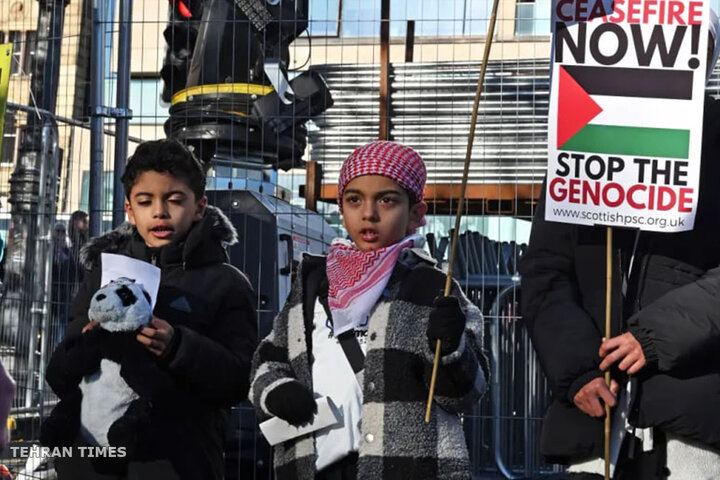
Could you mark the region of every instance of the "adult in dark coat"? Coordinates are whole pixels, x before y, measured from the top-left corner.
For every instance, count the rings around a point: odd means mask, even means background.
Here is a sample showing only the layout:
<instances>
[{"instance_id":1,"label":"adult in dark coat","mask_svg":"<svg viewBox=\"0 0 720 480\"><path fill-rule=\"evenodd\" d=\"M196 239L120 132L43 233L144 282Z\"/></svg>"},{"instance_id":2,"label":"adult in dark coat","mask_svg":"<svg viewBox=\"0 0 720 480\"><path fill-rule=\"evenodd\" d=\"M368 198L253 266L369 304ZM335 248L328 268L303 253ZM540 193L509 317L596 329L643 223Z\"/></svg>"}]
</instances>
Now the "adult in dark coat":
<instances>
[{"instance_id":1,"label":"adult in dark coat","mask_svg":"<svg viewBox=\"0 0 720 480\"><path fill-rule=\"evenodd\" d=\"M613 240L612 335L628 331L641 343L647 364L637 375L639 393L631 414L631 424L640 427L659 427L664 431L720 449L720 418L716 410L720 401L720 268L720 162L720 102L707 99L698 207L694 230L680 233L659 233L614 229ZM528 249L520 264L523 298L523 317L553 393L553 402L545 417L541 450L556 462L567 464L603 455L603 400L615 404L615 396L603 383L599 352L604 332L605 306L606 228L573 225L545 221L545 199L543 195L537 208ZM623 296L623 282L628 286Z\"/></svg>"},{"instance_id":2,"label":"adult in dark coat","mask_svg":"<svg viewBox=\"0 0 720 480\"><path fill-rule=\"evenodd\" d=\"M638 428L654 427L654 442L641 445L632 434L626 435L616 477L631 479L666 478L669 468L672 478L695 478L689 469L698 468L709 478L716 478L710 469L720 475L720 417L716 412L720 400L720 253L720 102L707 97L705 106L700 185L694 230L680 233L660 233L613 229L612 336L616 338L602 350L604 356L621 344L624 350L602 364L603 368L614 363L613 377L619 380L608 389L602 377L600 349L605 329L606 228L546 222L544 188L535 216L528 250L520 264L523 298L523 317L552 390L553 400L544 418L541 451L552 462L572 465L603 457L603 430L604 402L615 406L616 394L628 379L633 383L633 400L629 413L629 424Z\"/></svg>"},{"instance_id":3,"label":"adult in dark coat","mask_svg":"<svg viewBox=\"0 0 720 480\"><path fill-rule=\"evenodd\" d=\"M664 431L720 449L720 416L716 414L720 399L720 279L720 160L720 102L708 98L706 108L698 209L694 230L681 233L653 233L614 229L613 244L612 331L615 335L628 330L641 344L647 364L637 375L639 393L631 413L631 424L640 427L659 427ZM558 462L567 464L602 455L603 440L602 399L614 404L615 395L603 385L599 352L604 330L605 306L605 228L546 222L544 193L536 211L528 250L521 263L523 302L523 316L553 393L553 403L546 414L541 447L543 454ZM623 282L628 286L623 297Z\"/></svg>"}]
</instances>

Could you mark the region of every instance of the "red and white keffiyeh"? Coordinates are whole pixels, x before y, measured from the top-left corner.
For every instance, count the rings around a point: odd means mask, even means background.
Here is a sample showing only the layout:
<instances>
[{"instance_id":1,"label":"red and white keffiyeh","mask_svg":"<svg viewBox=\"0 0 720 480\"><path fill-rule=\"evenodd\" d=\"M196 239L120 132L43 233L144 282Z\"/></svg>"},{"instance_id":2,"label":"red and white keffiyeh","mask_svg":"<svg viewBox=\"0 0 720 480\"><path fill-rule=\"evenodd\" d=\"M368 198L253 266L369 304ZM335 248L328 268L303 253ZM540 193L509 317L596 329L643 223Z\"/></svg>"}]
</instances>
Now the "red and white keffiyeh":
<instances>
[{"instance_id":1,"label":"red and white keffiyeh","mask_svg":"<svg viewBox=\"0 0 720 480\"><path fill-rule=\"evenodd\" d=\"M342 212L342 195L345 188L350 181L358 177L366 175L381 175L390 178L408 192L413 202L418 202L423 200L426 177L426 168L421 157L414 149L401 144L389 141L375 141L355 149L343 163L338 180L338 205Z\"/></svg>"},{"instance_id":2,"label":"red and white keffiyeh","mask_svg":"<svg viewBox=\"0 0 720 480\"><path fill-rule=\"evenodd\" d=\"M370 313L385 289L400 254L405 248L422 247L424 241L421 235L413 234L393 245L373 250L361 250L348 240L342 239L335 239L330 248L326 267L329 286L328 303L333 317L333 333L336 337L346 331L361 328L366 328Z\"/></svg>"}]
</instances>

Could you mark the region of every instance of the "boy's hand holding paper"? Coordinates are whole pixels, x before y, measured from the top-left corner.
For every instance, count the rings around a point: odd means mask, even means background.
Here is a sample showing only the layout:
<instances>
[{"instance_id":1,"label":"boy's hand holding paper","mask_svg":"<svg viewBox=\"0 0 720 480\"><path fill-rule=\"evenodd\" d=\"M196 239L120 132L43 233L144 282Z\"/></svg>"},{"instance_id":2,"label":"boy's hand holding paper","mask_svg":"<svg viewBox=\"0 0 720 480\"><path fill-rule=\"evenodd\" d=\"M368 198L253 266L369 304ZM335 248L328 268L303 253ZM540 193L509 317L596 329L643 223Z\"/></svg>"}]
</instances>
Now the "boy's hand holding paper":
<instances>
[{"instance_id":1,"label":"boy's hand holding paper","mask_svg":"<svg viewBox=\"0 0 720 480\"><path fill-rule=\"evenodd\" d=\"M292 425L286 421L277 416L263 422L259 426L264 436L270 445L273 446L304 435L324 429L337 426L342 424L342 417L340 412L329 397L320 397L312 400L316 405L317 413L310 416L310 421L301 426ZM287 400L292 401L292 397Z\"/></svg>"},{"instance_id":2,"label":"boy's hand holding paper","mask_svg":"<svg viewBox=\"0 0 720 480\"><path fill-rule=\"evenodd\" d=\"M310 422L317 411L317 404L312 393L298 381L293 380L289 382L281 384L268 393L266 400L266 407L272 414L286 421L290 424L296 426L300 426Z\"/></svg>"},{"instance_id":3,"label":"boy's hand holding paper","mask_svg":"<svg viewBox=\"0 0 720 480\"><path fill-rule=\"evenodd\" d=\"M137 340L148 348L155 355L160 356L164 354L167 349L168 351L177 339L174 328L166 321L154 316L151 321L151 326L143 327L137 335Z\"/></svg>"}]
</instances>

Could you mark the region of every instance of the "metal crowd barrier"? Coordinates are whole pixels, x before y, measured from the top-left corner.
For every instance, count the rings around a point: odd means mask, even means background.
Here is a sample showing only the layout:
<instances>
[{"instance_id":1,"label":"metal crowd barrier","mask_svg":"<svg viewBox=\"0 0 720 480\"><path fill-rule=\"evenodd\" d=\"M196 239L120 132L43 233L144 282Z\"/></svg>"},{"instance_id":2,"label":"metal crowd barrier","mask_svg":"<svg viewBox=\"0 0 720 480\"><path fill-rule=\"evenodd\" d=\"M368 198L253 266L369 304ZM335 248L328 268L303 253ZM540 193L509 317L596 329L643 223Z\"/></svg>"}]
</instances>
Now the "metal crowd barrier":
<instances>
[{"instance_id":1,"label":"metal crowd barrier","mask_svg":"<svg viewBox=\"0 0 720 480\"><path fill-rule=\"evenodd\" d=\"M490 389L475 412L465 416L465 423L469 422L472 427L466 429L475 478L487 478L493 474L509 479L533 478L539 475L559 472L559 467L543 463L539 447L541 422L550 397L550 391L533 348L528 334L523 325L520 309L520 286L517 277L510 286L488 284L468 289L469 298L481 307L485 316L485 347L490 363Z\"/></svg>"}]
</instances>

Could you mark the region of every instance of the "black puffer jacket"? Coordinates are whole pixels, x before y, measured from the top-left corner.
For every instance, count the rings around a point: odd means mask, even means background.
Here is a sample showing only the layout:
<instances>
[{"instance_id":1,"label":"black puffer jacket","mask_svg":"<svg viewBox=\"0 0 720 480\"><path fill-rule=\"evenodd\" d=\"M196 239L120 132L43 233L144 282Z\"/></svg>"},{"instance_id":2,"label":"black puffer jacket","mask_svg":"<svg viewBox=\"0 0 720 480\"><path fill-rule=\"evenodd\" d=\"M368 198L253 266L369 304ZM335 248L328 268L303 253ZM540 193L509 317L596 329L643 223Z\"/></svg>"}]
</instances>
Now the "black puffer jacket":
<instances>
[{"instance_id":1,"label":"black puffer jacket","mask_svg":"<svg viewBox=\"0 0 720 480\"><path fill-rule=\"evenodd\" d=\"M154 405L151 420L152 439L148 439L148 448L158 458L168 458L183 479L219 479L223 473L223 436L228 418L229 407L245 399L249 388L249 375L251 358L257 343L257 327L252 288L246 277L228 262L224 246L237 242L235 228L217 208L208 207L205 217L194 225L183 242L156 249L147 247L135 229L128 224L90 242L82 251L81 262L88 271L72 306L72 321L68 328L68 336L79 335L83 326L88 322L87 313L92 294L99 288L101 275L101 253L117 253L154 263L163 270L154 315L171 323L176 331L172 344L158 360L159 365L169 373L181 395L164 403ZM62 380L53 377L54 372L47 372L49 385Z\"/></svg>"},{"instance_id":2,"label":"black puffer jacket","mask_svg":"<svg viewBox=\"0 0 720 480\"><path fill-rule=\"evenodd\" d=\"M699 201L694 230L681 233L656 233L614 229L613 240L612 336L628 330L640 341L649 364L637 375L639 391L631 413L631 423L640 427L658 426L667 431L720 449L720 416L716 413L720 400L720 268L720 145L720 103L708 99L705 115ZM523 316L553 393L553 402L545 417L541 450L554 461L564 463L602 455L603 438L602 419L593 419L574 407L572 399L583 385L600 376L598 350L604 333L605 311L606 229L544 221L545 200L543 195L536 211L528 251L521 261ZM638 243L625 297L622 293L623 276L628 274L635 239Z\"/></svg>"}]
</instances>

